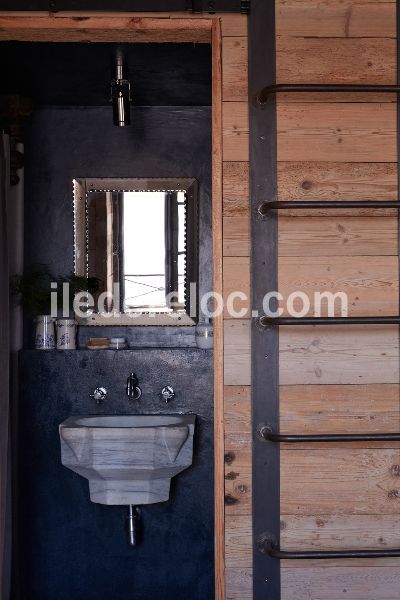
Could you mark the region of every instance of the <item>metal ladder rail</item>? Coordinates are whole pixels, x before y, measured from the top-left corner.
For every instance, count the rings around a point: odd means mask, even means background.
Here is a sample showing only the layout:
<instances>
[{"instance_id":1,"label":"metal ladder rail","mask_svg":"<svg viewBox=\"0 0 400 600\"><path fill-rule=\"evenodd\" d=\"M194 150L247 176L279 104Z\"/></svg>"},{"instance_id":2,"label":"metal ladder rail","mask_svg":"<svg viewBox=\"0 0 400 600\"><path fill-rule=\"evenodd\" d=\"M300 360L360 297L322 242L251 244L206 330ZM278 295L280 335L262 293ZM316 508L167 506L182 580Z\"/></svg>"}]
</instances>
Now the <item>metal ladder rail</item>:
<instances>
[{"instance_id":1,"label":"metal ladder rail","mask_svg":"<svg viewBox=\"0 0 400 600\"><path fill-rule=\"evenodd\" d=\"M314 559L318 560L337 559L366 558L400 557L400 548L386 549L376 549L311 551L295 550L291 551L281 550L277 545L274 539L264 535L257 540L257 546L259 551L279 560L295 560ZM274 433L269 425L261 425L258 432L263 440L275 443L315 443L377 441L400 441L400 432L390 433L379 433L371 434L367 433L359 434L284 434Z\"/></svg>"},{"instance_id":2,"label":"metal ladder rail","mask_svg":"<svg viewBox=\"0 0 400 600\"><path fill-rule=\"evenodd\" d=\"M280 92L287 93L368 93L390 93L395 94L400 93L400 85L358 84L307 84L301 83L299 84L275 84L264 87L257 95L257 102L261 107L267 103L273 95Z\"/></svg>"},{"instance_id":3,"label":"metal ladder rail","mask_svg":"<svg viewBox=\"0 0 400 600\"><path fill-rule=\"evenodd\" d=\"M321 551L289 551L281 550L277 545L275 540L264 535L257 540L257 546L260 551L278 560L368 558L400 557L400 548L388 549ZM267 442L278 443L316 443L378 441L400 441L400 432L382 433L338 434L282 434L274 432L269 425L260 425L258 432L260 437ZM400 86L396 85L322 84L276 84L263 88L256 97L260 106L267 104L273 94L284 92L333 93L337 92L352 93L356 92L371 93L400 93ZM396 208L400 210L400 201L329 201L310 200L306 201L274 201L261 203L258 208L259 214L263 217L267 216L271 211L296 209L300 210ZM331 317L269 317L264 315L258 318L259 327L266 329L272 326L297 325L354 325L395 324L400 325L400 316Z\"/></svg>"}]
</instances>

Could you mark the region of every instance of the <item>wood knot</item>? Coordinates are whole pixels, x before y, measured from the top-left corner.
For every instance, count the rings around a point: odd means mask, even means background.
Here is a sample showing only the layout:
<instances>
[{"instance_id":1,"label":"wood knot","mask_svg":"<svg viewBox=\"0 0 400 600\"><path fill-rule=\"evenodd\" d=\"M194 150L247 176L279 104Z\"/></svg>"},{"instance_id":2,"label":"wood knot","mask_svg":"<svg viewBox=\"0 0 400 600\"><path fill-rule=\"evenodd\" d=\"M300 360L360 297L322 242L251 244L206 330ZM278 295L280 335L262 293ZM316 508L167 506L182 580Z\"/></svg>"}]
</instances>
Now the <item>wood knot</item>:
<instances>
[{"instance_id":1,"label":"wood knot","mask_svg":"<svg viewBox=\"0 0 400 600\"><path fill-rule=\"evenodd\" d=\"M239 473L232 471L230 472L225 474L225 479L228 480L234 480L238 477Z\"/></svg>"},{"instance_id":2,"label":"wood knot","mask_svg":"<svg viewBox=\"0 0 400 600\"><path fill-rule=\"evenodd\" d=\"M391 499L396 499L400 498L400 491L396 489L395 489L388 491L388 498Z\"/></svg>"},{"instance_id":3,"label":"wood knot","mask_svg":"<svg viewBox=\"0 0 400 600\"><path fill-rule=\"evenodd\" d=\"M234 488L241 494L243 494L247 493L248 489L246 485L244 484L240 484Z\"/></svg>"},{"instance_id":4,"label":"wood knot","mask_svg":"<svg viewBox=\"0 0 400 600\"><path fill-rule=\"evenodd\" d=\"M311 189L313 185L311 181L307 180L305 180L301 183L301 187L305 190L309 190Z\"/></svg>"},{"instance_id":5,"label":"wood knot","mask_svg":"<svg viewBox=\"0 0 400 600\"><path fill-rule=\"evenodd\" d=\"M390 474L395 477L400 477L400 465L398 464L394 464L396 465L392 465L390 469Z\"/></svg>"},{"instance_id":6,"label":"wood knot","mask_svg":"<svg viewBox=\"0 0 400 600\"><path fill-rule=\"evenodd\" d=\"M233 462L235 458L235 454L232 452L226 452L224 456L224 462L229 465Z\"/></svg>"},{"instance_id":7,"label":"wood knot","mask_svg":"<svg viewBox=\"0 0 400 600\"><path fill-rule=\"evenodd\" d=\"M225 495L225 505L231 506L229 505L236 505L234 504L238 503L238 499L237 499L232 496L228 494L229 495Z\"/></svg>"}]
</instances>

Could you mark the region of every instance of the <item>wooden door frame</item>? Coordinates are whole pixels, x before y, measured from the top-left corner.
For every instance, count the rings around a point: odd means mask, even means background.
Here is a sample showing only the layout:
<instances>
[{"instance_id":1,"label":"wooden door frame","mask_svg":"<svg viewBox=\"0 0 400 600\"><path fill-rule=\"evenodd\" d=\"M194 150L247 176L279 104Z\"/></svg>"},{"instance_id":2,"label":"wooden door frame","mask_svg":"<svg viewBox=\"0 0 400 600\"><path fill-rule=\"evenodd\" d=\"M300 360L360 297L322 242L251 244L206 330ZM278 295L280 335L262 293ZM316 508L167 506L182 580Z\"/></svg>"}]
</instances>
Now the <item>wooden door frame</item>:
<instances>
[{"instance_id":1,"label":"wooden door frame","mask_svg":"<svg viewBox=\"0 0 400 600\"><path fill-rule=\"evenodd\" d=\"M222 296L222 269L223 265L222 252L222 67L221 55L222 49L221 25L219 16L189 16L176 13L166 14L120 13L74 13L0 12L0 41L63 42L102 42L155 43L175 42L210 43L212 50L212 224L213 246L213 291ZM224 433L223 376L224 359L223 352L223 314L213 319L214 329L214 537L215 559L215 600L225 599L224 554Z\"/></svg>"}]
</instances>

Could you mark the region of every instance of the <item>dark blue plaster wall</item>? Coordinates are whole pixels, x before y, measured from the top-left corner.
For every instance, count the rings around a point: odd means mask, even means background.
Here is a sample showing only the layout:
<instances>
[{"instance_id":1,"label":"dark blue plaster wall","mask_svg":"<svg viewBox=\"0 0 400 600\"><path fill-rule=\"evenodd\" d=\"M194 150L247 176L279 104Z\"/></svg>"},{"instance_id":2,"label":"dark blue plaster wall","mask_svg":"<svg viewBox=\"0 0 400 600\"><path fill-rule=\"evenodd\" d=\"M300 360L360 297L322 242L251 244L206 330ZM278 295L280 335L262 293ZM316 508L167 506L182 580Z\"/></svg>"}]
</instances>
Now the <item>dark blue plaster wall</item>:
<instances>
[{"instance_id":1,"label":"dark blue plaster wall","mask_svg":"<svg viewBox=\"0 0 400 600\"><path fill-rule=\"evenodd\" d=\"M15 412L17 455L14 582L14 600L213 600L213 382L212 353L194 348L194 328L128 328L122 332L134 345L150 347L126 351L22 351L20 355L20 402ZM158 108L135 108L132 127L121 129L112 127L110 108L44 108L35 111L26 136L25 203L25 245L26 265L39 262L46 263L58 276L70 272L73 265L72 178L77 177L196 177L200 184L200 288L207 292L211 287L212 270L211 207L211 111L209 107ZM82 414L184 412L198 415L195 438L194 465L173 481L170 501L143 508L143 543L135 549L127 546L125 531L126 508L97 505L89 501L88 482L61 465L58 426L68 416ZM129 404L124 391L126 378L133 369L137 374L144 393L139 403ZM88 396L100 384L109 389L109 399L99 407ZM171 384L178 394L168 407L158 397L164 384ZM31 346L31 331L28 326L25 337L26 346ZM91 335L101 333L90 329Z\"/></svg>"},{"instance_id":2,"label":"dark blue plaster wall","mask_svg":"<svg viewBox=\"0 0 400 600\"><path fill-rule=\"evenodd\" d=\"M198 600L213 600L213 488L212 365L212 353L195 349L158 350L141 349L124 351L21 351L20 356L20 421L18 437L19 460L18 485L18 561L17 578L20 598L24 600ZM172 479L170 502L143 507L143 540L139 546L132 548L127 545L125 528L126 508L98 505L89 500L88 481L61 465L58 424L71 415L96 414L171 413L191 412L197 415L193 466ZM132 369L138 375L143 394L139 402L130 403L124 393L125 379ZM88 396L98 384L108 388L109 395L104 404L98 405ZM167 406L159 397L160 390L167 382L176 389L176 398Z\"/></svg>"},{"instance_id":3,"label":"dark blue plaster wall","mask_svg":"<svg viewBox=\"0 0 400 600\"><path fill-rule=\"evenodd\" d=\"M26 164L25 175L25 262L26 268L35 263L47 264L55 275L65 275L73 271L73 195L72 182L74 178L95 177L195 177L199 182L199 295L211 290L212 274L211 199L211 107L148 107L133 107L131 126L124 128L113 127L111 107L46 107L35 110L26 132L25 145ZM186 328L187 334L183 337L176 327L158 328L157 345L176 345L176 338L180 337L180 346L194 346L194 328ZM25 335L25 345L32 347L33 329L27 325ZM93 335L92 330L81 329L82 340ZM127 328L118 335L126 335L130 340L132 335ZM134 328L139 339L141 328ZM97 335L109 335L99 329ZM142 338L145 346L147 334Z\"/></svg>"}]
</instances>

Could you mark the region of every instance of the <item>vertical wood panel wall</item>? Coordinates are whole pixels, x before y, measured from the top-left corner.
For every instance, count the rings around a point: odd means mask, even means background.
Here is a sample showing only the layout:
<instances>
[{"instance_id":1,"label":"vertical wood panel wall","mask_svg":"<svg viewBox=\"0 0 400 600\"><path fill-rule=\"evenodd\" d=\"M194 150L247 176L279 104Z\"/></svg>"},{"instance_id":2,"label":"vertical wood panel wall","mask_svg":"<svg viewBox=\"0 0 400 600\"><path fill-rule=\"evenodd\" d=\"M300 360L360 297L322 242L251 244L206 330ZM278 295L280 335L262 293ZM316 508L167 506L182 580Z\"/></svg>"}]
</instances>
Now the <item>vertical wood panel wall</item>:
<instances>
[{"instance_id":1,"label":"vertical wood panel wall","mask_svg":"<svg viewBox=\"0 0 400 600\"><path fill-rule=\"evenodd\" d=\"M399 430L399 365L398 326L280 328L281 431L285 432L379 432ZM342 95L297 95L277 97L278 154L278 199L397 199L396 105L392 96ZM281 449L281 546L286 549L398 548L400 536L399 444L360 443L351 445L292 446ZM349 299L349 315L397 315L399 306L397 213L323 212L316 216L299 212L296 216L279 215L279 289L286 296L295 289L311 294L315 291L346 291ZM277 82L396 83L396 5L393 1L337 0L277 0ZM282 563L282 600L334 599L393 600L400 598L400 559Z\"/></svg>"},{"instance_id":2,"label":"vertical wood panel wall","mask_svg":"<svg viewBox=\"0 0 400 600\"><path fill-rule=\"evenodd\" d=\"M278 135L278 196L279 200L314 199L358 200L397 199L396 98L386 95L280 95L277 99ZM398 327L280 328L281 431L294 433L392 431L400 427ZM281 447L281 516L282 548L290 549L384 548L398 546L400 535L399 444L360 444ZM279 289L286 297L293 291L346 291L349 298L349 315L389 315L398 313L398 225L396 211L340 211L279 213ZM347 0L276 0L277 34L277 83L324 82L396 83L396 7L394 1ZM231 600L246 600L252 598L251 476L249 312L239 319L225 319L226 597ZM243 82L224 95L224 296L235 289L249 290L248 187L248 130L247 111ZM361 600L400 600L400 559L282 562L282 600ZM246 37L225 43L230 74L236 63L238 81L245 70Z\"/></svg>"},{"instance_id":3,"label":"vertical wood panel wall","mask_svg":"<svg viewBox=\"0 0 400 600\"><path fill-rule=\"evenodd\" d=\"M251 422L250 393L250 325L249 303L237 299L233 307L239 312L242 308L244 313L241 318L234 318L225 311L224 328L224 391L225 457L225 573L226 599L245 600L252 597L251 567L252 563L251 509ZM223 93L223 285L225 304L231 292L242 291L249 299L250 291L249 194L249 158L247 18L238 15L228 17L222 15Z\"/></svg>"}]
</instances>

